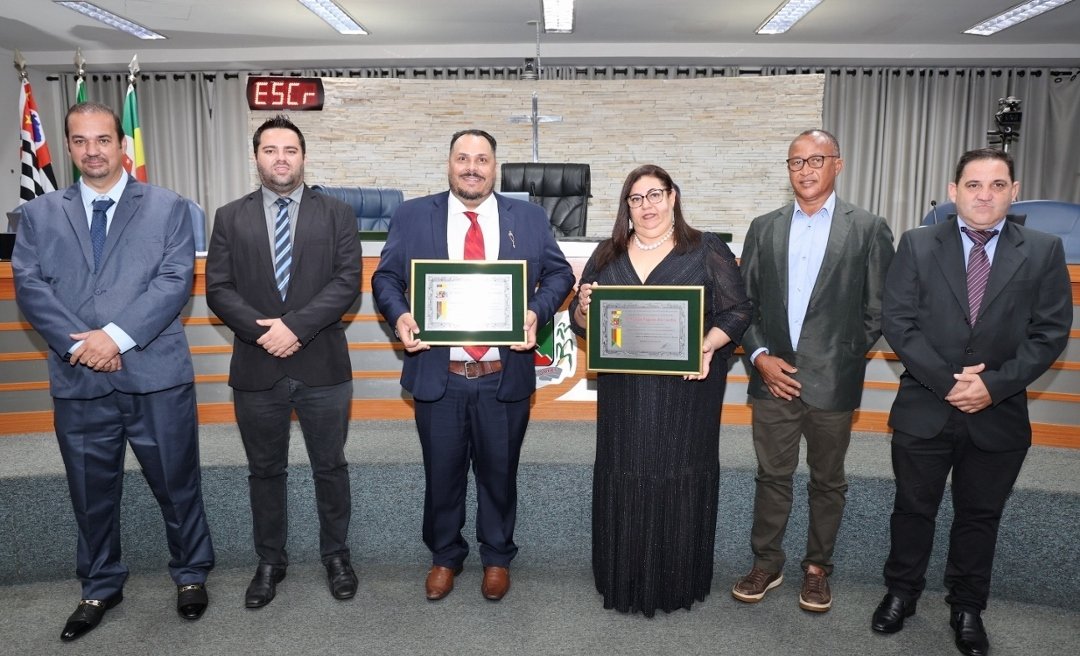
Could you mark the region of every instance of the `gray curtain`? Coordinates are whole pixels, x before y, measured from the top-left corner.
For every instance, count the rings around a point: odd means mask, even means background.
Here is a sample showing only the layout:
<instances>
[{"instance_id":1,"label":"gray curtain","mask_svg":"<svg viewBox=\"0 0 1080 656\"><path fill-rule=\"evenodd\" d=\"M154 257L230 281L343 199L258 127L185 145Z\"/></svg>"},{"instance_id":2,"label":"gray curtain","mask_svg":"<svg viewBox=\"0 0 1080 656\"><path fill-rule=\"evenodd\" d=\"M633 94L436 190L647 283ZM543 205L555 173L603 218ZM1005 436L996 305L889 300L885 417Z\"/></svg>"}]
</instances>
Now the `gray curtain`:
<instances>
[{"instance_id":1,"label":"gray curtain","mask_svg":"<svg viewBox=\"0 0 1080 656\"><path fill-rule=\"evenodd\" d=\"M837 136L847 165L837 185L845 199L886 217L896 234L917 225L933 200L944 203L955 163L962 151L986 145L998 99L1011 95L1022 99L1024 115L1020 141L1012 147L1023 199L1080 200L1080 69L1032 68L846 68L622 65L618 66L543 66L544 80L726 77L826 73L823 125ZM137 86L150 180L202 203L211 219L216 208L250 190L250 149L244 73L142 74ZM413 79L520 79L520 67L377 67L349 69L270 70L261 74L337 77L395 77ZM127 75L94 75L88 78L88 97L121 108ZM60 107L67 107L74 98L74 75L55 78ZM70 166L64 148L55 148L60 183L70 182ZM56 125L62 125L62 111L57 110Z\"/></svg>"},{"instance_id":2,"label":"gray curtain","mask_svg":"<svg viewBox=\"0 0 1080 656\"><path fill-rule=\"evenodd\" d=\"M947 185L953 178L955 163L963 151L988 145L987 130L996 127L993 118L999 99L1011 95L1022 99L1023 121L1019 141L1009 148L1017 163L1016 177L1020 180L1022 199L1050 199L1080 202L1080 129L1080 84L1076 70L1018 69L843 68L827 70L823 123L839 138L846 165L837 187L847 200L887 217L896 234L918 225L930 208L930 201L948 202Z\"/></svg>"},{"instance_id":3,"label":"gray curtain","mask_svg":"<svg viewBox=\"0 0 1080 656\"><path fill-rule=\"evenodd\" d=\"M143 136L149 182L169 188L201 204L211 218L218 207L234 199L251 188L248 165L251 153L248 131L244 75L233 73L158 73L140 75L136 82L140 126ZM128 81L126 74L93 74L86 77L87 99L111 106L121 114ZM75 75L65 75L51 80L60 101L55 106L65 108L74 103ZM58 175L64 178L66 184L71 183L71 167L66 148L53 155L58 160ZM63 113L59 112L56 125L63 125Z\"/></svg>"}]
</instances>

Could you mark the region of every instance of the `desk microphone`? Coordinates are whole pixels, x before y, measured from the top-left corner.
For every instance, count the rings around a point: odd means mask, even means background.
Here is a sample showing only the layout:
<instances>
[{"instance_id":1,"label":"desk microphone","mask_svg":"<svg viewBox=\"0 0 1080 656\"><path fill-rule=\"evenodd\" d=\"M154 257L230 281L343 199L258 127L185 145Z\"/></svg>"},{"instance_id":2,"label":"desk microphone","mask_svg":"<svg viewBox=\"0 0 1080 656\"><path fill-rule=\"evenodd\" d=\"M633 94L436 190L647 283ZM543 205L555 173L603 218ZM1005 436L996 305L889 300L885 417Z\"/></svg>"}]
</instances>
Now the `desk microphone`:
<instances>
[{"instance_id":1,"label":"desk microphone","mask_svg":"<svg viewBox=\"0 0 1080 656\"><path fill-rule=\"evenodd\" d=\"M930 204L932 208L934 218L934 222L935 226L938 222L937 207L938 204L936 200L930 199Z\"/></svg>"}]
</instances>

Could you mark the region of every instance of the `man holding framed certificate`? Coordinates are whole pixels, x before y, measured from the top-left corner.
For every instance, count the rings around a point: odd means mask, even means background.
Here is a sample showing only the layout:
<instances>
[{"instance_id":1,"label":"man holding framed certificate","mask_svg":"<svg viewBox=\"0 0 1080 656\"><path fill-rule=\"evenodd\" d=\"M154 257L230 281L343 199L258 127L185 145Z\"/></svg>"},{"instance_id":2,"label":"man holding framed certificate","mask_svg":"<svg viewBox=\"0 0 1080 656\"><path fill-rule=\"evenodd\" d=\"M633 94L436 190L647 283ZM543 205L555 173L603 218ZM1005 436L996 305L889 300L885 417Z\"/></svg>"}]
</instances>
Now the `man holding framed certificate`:
<instances>
[{"instance_id":1,"label":"man holding framed certificate","mask_svg":"<svg viewBox=\"0 0 1080 656\"><path fill-rule=\"evenodd\" d=\"M533 352L537 327L548 323L569 292L575 277L551 233L547 216L541 207L492 193L496 176L495 139L483 130L464 130L453 135L448 166L449 191L411 200L396 210L372 285L378 307L405 347L401 384L415 400L415 418L423 452L426 482L422 538L433 556L426 582L426 597L434 602L449 594L470 548L463 536L468 471L471 463L477 484L477 537L484 574L481 592L488 600L499 601L510 588L509 566L517 551L513 538L516 513L516 473L535 383Z\"/></svg>"}]
</instances>

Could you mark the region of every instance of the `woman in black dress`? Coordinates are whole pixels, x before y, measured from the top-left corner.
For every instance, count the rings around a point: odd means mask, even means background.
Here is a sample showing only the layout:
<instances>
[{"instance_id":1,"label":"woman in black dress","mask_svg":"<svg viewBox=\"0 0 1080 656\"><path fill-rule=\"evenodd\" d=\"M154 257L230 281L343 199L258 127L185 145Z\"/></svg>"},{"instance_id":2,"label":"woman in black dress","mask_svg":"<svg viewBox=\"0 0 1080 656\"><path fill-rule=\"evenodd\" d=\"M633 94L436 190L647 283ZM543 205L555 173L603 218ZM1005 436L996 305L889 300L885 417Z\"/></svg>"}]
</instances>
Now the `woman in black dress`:
<instances>
[{"instance_id":1,"label":"woman in black dress","mask_svg":"<svg viewBox=\"0 0 1080 656\"><path fill-rule=\"evenodd\" d=\"M734 255L718 236L691 229L682 216L679 190L667 172L652 164L632 170L624 183L612 238L599 244L583 270L578 293L570 307L574 332L583 335L593 285L703 285L705 289L705 327L702 376L678 376L598 373L597 449L594 468L592 562L595 582L607 608L653 616L657 609L669 612L704 600L711 588L719 480L718 446L721 408L727 373L727 361L749 322L751 309Z\"/></svg>"}]
</instances>

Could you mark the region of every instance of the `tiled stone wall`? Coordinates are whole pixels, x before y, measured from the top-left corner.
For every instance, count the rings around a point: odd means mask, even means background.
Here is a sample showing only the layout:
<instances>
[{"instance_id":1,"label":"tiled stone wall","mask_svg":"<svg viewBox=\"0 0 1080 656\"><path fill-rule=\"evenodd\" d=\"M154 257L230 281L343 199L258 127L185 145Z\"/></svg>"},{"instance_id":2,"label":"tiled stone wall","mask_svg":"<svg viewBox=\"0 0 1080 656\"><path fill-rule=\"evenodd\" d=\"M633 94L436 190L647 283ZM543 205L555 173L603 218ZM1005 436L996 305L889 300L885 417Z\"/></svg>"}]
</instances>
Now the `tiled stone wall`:
<instances>
[{"instance_id":1,"label":"tiled stone wall","mask_svg":"<svg viewBox=\"0 0 1080 656\"><path fill-rule=\"evenodd\" d=\"M792 137L803 130L820 126L824 81L821 75L668 80L524 81L449 81L325 78L326 103L322 112L298 112L290 116L304 132L308 144L307 179L308 184L396 187L409 198L447 189L446 164L451 133L472 126L490 131L499 142L497 157L500 162L531 161L531 125L510 123L510 117L530 114L532 91L538 91L540 115L561 115L562 121L540 125L540 161L579 162L591 164L593 197L589 208L588 235L609 235L620 187L627 173L638 164L655 163L667 169L683 190L684 209L691 224L703 229L734 233L734 242L741 242L750 219L790 200L791 193L783 160ZM251 112L252 131L269 113Z\"/></svg>"}]
</instances>

